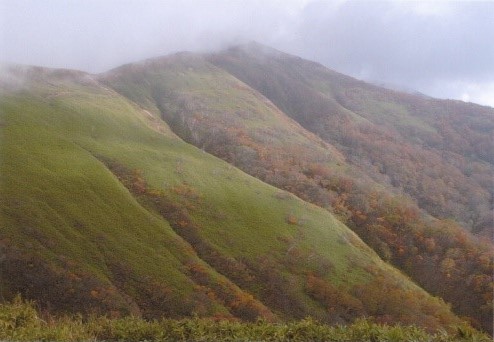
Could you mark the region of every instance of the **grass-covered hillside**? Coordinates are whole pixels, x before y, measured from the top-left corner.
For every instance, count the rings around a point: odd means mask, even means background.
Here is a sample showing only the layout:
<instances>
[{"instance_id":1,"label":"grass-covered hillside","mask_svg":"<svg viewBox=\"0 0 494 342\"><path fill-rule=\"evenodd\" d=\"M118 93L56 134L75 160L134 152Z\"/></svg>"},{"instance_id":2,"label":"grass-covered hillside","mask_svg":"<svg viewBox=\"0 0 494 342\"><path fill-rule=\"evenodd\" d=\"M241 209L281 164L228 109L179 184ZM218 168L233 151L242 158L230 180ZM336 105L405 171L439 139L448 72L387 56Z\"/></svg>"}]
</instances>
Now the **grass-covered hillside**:
<instances>
[{"instance_id":1,"label":"grass-covered hillside","mask_svg":"<svg viewBox=\"0 0 494 342\"><path fill-rule=\"evenodd\" d=\"M20 293L24 298L36 300L41 311L53 314L65 313L102 314L116 317L130 314L146 318L199 316L229 319L280 321L311 316L326 323L348 323L359 317L374 317L378 322L416 324L427 329L447 328L460 322L445 303L431 296L398 271L384 262L347 227L326 210L264 183L178 138L150 107L144 108L101 84L94 76L74 71L12 66L1 86L0 109L1 147L0 295L5 301ZM337 163L338 155L329 149L332 160ZM134 94L139 94L141 87L136 86ZM296 130L301 128L287 120Z\"/></svg>"},{"instance_id":2,"label":"grass-covered hillside","mask_svg":"<svg viewBox=\"0 0 494 342\"><path fill-rule=\"evenodd\" d=\"M411 112L405 112L389 94L414 99L430 111L436 110L423 104L420 97L389 92L330 71L317 64L252 44L213 55L178 54L124 66L100 76L103 82L165 120L176 134L188 142L231 163L253 176L332 212L353 230L385 260L398 267L427 290L449 302L458 315L469 317L476 326L491 330L492 314L492 246L490 242L482 242L465 230L464 219L480 208L484 216L490 204L486 180L491 166L481 154L468 156L473 172L468 176L460 172L461 163L455 163L463 156L453 151L458 146L432 148L416 143L408 132L415 126L416 138L433 129L434 122ZM404 173L422 197L439 196L449 201L448 205L468 214L460 219L437 213L435 206L427 206L397 178L392 181L392 176ZM360 110L343 104L343 96L351 88L366 90L374 105L362 104ZM470 113L468 124L485 121L488 109L471 105L481 111ZM471 148L479 148L476 141L487 136L471 134ZM442 116L447 125L455 125L449 118L454 116L442 111ZM430 100L442 108L450 102ZM462 205L467 202L475 205L477 209ZM433 184L441 184L441 190L434 190ZM378 165L382 165L382 171L376 172ZM444 154L440 161L435 157Z\"/></svg>"}]
</instances>

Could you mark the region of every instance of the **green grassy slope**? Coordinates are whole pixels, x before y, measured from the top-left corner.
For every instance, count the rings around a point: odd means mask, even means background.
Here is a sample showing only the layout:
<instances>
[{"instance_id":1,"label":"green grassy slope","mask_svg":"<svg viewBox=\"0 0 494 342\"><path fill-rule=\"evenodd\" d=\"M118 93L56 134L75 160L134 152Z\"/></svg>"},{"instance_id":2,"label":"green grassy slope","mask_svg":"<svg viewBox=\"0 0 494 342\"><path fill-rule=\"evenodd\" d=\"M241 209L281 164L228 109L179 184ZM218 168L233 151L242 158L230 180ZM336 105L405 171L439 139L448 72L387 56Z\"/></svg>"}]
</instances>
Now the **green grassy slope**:
<instances>
[{"instance_id":1,"label":"green grassy slope","mask_svg":"<svg viewBox=\"0 0 494 342\"><path fill-rule=\"evenodd\" d=\"M416 323L428 328L446 327L459 321L443 303L431 297L394 269L386 264L351 231L326 211L261 182L224 162L185 143L148 112L100 84L90 75L70 71L30 68L14 71L17 78L25 78L23 86L15 91L3 89L0 103L2 144L1 149L1 292L5 299L17 292L39 301L43 308L50 311L97 312L116 315L130 313L147 317L193 315L254 319L257 315L271 320L295 318L311 315L328 322L347 322L358 316L371 315L385 321ZM389 298L377 306L383 285L388 289Z\"/></svg>"},{"instance_id":2,"label":"green grassy slope","mask_svg":"<svg viewBox=\"0 0 494 342\"><path fill-rule=\"evenodd\" d=\"M175 309L177 316L188 314L194 303L182 313L180 309L192 294L194 283L182 270L187 259L198 259L173 231L167 222L146 211L94 155L109 155L122 158L157 140L148 130L135 109L115 94L99 87L81 84L79 77L63 76L59 79L55 73L46 75L28 89L19 93L2 97L3 142L2 147L2 240L7 256L3 277L7 285L6 292L22 291L26 296L43 301L45 305L72 311L112 310L136 313L153 310L133 292L150 290L154 282L159 283L165 292L169 290L174 297L169 309ZM29 272L20 272L15 266L27 264ZM175 140L160 136L160 140L165 144ZM148 279L149 284L141 284L143 279ZM119 280L127 283L119 286ZM50 73L41 69L39 73Z\"/></svg>"}]
</instances>

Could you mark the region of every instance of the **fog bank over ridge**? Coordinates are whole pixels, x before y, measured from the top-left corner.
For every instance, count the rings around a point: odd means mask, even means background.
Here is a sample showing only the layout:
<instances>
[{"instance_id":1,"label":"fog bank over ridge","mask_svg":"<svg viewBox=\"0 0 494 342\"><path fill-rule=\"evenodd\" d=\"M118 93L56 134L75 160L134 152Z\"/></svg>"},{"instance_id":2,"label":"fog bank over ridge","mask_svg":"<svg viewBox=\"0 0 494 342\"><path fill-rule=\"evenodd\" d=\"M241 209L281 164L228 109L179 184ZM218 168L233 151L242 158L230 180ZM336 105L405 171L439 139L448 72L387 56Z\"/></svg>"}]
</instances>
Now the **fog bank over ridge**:
<instances>
[{"instance_id":1,"label":"fog bank over ridge","mask_svg":"<svg viewBox=\"0 0 494 342\"><path fill-rule=\"evenodd\" d=\"M179 2L150 0L140 1L67 1L55 0L42 2L27 0L11 2L0 0L0 61L53 67L72 68L95 73L105 71L122 64L178 51L213 51L254 40L266 45L319 62L328 67L360 79L382 84L394 84L439 98L450 98L494 106L494 46L490 41L490 32L494 32L494 2L402 1L362 1L269 0L265 1L187 0Z\"/></svg>"}]
</instances>

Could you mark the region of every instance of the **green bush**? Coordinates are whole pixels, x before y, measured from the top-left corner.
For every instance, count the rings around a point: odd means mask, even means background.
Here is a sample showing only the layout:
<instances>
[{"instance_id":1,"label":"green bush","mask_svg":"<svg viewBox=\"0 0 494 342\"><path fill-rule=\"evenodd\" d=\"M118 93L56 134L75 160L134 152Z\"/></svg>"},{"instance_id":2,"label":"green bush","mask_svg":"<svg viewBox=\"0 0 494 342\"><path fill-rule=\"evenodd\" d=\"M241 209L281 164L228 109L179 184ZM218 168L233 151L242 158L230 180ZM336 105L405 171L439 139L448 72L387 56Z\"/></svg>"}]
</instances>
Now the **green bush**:
<instances>
[{"instance_id":1,"label":"green bush","mask_svg":"<svg viewBox=\"0 0 494 342\"><path fill-rule=\"evenodd\" d=\"M18 295L11 303L5 304L0 304L0 340L19 341L31 341L35 340L42 341L62 341L91 340L93 335L89 331L80 318L61 318L55 321L48 323L39 317L33 302L22 300Z\"/></svg>"}]
</instances>

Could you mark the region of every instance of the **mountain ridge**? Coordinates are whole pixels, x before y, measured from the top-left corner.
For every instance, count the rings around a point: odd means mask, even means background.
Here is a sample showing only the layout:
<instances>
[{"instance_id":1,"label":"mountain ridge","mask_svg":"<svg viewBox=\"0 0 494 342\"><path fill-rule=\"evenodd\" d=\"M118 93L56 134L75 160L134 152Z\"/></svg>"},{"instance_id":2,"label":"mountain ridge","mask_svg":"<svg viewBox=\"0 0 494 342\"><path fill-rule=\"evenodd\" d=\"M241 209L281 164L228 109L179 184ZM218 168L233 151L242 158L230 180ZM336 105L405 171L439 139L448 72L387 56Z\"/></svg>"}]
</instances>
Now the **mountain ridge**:
<instances>
[{"instance_id":1,"label":"mountain ridge","mask_svg":"<svg viewBox=\"0 0 494 342\"><path fill-rule=\"evenodd\" d=\"M300 318L300 314L310 314L332 323L348 322L362 314L373 315L384 321L420 324L431 329L444 326L457 320L440 301L435 300L393 268L386 264L339 220L351 226L360 222L342 196L359 175L361 183L373 180L351 166L339 149L285 114L270 97L210 62L210 57L188 53L123 66L99 75L73 74L69 71L41 71L42 77L19 92L2 96L2 134L9 145L3 147L2 193L18 199L16 203L2 202L2 244L8 252L10 286L27 296L54 305L55 297L43 297L39 289L29 289L28 277L39 277L35 270L21 277L14 265L28 265L33 256L14 236L21 236L40 248L38 256L45 264L35 263L43 271L48 282L70 279L65 291L73 290L78 278L92 284L101 272L110 280L109 285L89 285L87 291L75 290L82 299L90 298L88 308L137 313L145 316L202 314L251 319L260 316L270 319ZM35 177L37 168L30 170L36 191L18 180L30 178L13 168L24 170L30 165L40 165L47 175L62 175L48 146L52 146L70 166L72 155L91 161L95 179L84 184L78 183L80 165L75 163L64 184L78 184L60 192L66 199L88 187L100 197L112 199L97 189L111 190L138 217L154 222L147 236L138 239L151 258L158 260L163 247L150 237L165 232L168 237L160 241L173 250L165 253L178 257L167 270L179 285L185 281L187 289L179 291L157 271L150 271L133 256L118 248L120 259L130 261L128 268L111 256L117 229L123 226L120 209L101 202L99 211L112 210L117 214L112 225L116 229L99 242L88 241L89 250L102 249L92 266L63 239L51 233L50 226L80 237L86 234L103 234L87 228L107 222L79 213L80 222L45 224L42 218L54 211L39 204L50 199L56 206L56 216L72 220L74 213L60 205L58 197L48 189L58 187L55 178L46 176L45 184ZM45 251L64 246L72 256L56 262L53 270ZM374 302L381 286L387 286L392 296L378 307ZM266 182L294 193L297 197L267 185L239 171L237 167ZM252 231L263 236L267 246L252 239ZM28 132L39 136L37 150L30 146L37 141L26 137ZM145 223L130 219L135 233ZM124 244L136 249L135 240L124 238ZM409 305L408 311L402 311L396 298ZM31 149L45 158L28 158ZM64 296L65 307L70 310L71 297ZM188 303L181 311L176 305L181 299ZM75 272L74 257L84 272ZM82 195L79 199L86 210L90 207ZM462 238L477 247L476 242L466 235ZM23 203L31 203L31 212L23 209ZM22 211L39 213L23 218ZM378 253L382 258L387 255L383 246ZM397 206L397 215L408 214ZM485 279L480 277L478 286L485 286ZM216 155L231 164L226 164L208 153ZM104 173L106 182L97 181ZM152 303L167 303L156 308ZM413 209L410 215L420 217ZM336 212L337 219L328 212Z\"/></svg>"}]
</instances>

